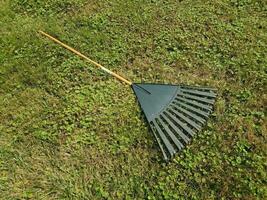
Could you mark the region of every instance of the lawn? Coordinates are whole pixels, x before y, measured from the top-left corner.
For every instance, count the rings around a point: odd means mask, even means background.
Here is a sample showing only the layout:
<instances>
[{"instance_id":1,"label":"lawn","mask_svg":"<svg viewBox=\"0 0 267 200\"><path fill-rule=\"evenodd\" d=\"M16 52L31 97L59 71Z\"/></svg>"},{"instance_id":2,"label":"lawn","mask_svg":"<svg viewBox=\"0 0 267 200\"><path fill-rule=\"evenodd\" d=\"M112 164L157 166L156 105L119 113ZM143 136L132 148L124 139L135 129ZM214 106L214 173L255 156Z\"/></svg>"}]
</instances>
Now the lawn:
<instances>
[{"instance_id":1,"label":"lawn","mask_svg":"<svg viewBox=\"0 0 267 200\"><path fill-rule=\"evenodd\" d=\"M0 199L172 199L248 199L267 199L267 128L266 124L267 86L267 2L262 0L86 0L0 0ZM171 162L165 163L157 145L145 121L131 88L80 59L76 56L38 34L37 30L43 30L62 40L112 70L135 82L147 82L210 86L218 89L218 96L213 113L206 126L183 151L179 152Z\"/></svg>"}]
</instances>

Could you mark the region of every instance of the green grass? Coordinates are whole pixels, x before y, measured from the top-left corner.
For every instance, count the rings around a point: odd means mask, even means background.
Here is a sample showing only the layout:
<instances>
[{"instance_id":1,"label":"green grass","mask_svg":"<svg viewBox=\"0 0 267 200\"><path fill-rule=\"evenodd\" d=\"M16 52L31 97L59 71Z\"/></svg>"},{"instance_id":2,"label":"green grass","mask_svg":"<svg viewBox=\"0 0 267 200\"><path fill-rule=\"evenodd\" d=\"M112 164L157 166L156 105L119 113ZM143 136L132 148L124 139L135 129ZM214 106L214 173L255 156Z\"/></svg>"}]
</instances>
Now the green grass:
<instances>
[{"instance_id":1,"label":"green grass","mask_svg":"<svg viewBox=\"0 0 267 200\"><path fill-rule=\"evenodd\" d=\"M1 0L0 5L0 199L249 199L267 199L266 133L267 41L267 3L262 0L217 0L213 1L173 0L110 0L53 0L47 1L35 0ZM136 82L152 82L211 86L217 88L219 96L217 100L214 113L205 128L186 149L180 152L170 164L164 163L158 148L145 122L131 89L38 34L39 29L44 30L61 39L110 69Z\"/></svg>"}]
</instances>

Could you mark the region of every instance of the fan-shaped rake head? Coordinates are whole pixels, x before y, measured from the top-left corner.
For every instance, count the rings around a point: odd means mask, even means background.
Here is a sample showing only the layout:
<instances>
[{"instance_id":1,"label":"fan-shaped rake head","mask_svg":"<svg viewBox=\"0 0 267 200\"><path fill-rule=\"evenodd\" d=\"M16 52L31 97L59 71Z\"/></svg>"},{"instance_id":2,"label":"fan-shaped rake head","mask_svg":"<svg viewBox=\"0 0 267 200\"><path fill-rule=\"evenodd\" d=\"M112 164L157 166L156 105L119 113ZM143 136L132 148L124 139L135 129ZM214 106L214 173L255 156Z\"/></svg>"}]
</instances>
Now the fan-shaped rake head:
<instances>
[{"instance_id":1,"label":"fan-shaped rake head","mask_svg":"<svg viewBox=\"0 0 267 200\"><path fill-rule=\"evenodd\" d=\"M136 95L142 109L146 117L162 152L165 160L169 160L190 141L195 134L200 131L212 111L216 95L215 90L210 88L196 87L173 85L151 84L133 84L132 87Z\"/></svg>"}]
</instances>

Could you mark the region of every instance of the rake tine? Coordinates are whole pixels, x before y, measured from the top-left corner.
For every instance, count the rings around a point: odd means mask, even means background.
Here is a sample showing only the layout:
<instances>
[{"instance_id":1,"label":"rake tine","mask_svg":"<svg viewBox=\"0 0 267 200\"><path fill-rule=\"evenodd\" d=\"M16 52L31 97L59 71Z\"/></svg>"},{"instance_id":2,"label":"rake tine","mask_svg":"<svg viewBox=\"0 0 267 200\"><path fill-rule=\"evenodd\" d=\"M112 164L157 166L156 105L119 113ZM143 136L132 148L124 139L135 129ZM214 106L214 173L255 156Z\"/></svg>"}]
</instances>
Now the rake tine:
<instances>
[{"instance_id":1,"label":"rake tine","mask_svg":"<svg viewBox=\"0 0 267 200\"><path fill-rule=\"evenodd\" d=\"M177 134L182 138L185 143L186 143L190 142L190 138L187 137L174 123L169 120L167 116L162 114L162 116L168 123Z\"/></svg>"},{"instance_id":2,"label":"rake tine","mask_svg":"<svg viewBox=\"0 0 267 200\"><path fill-rule=\"evenodd\" d=\"M173 102L184 107L187 109L188 109L194 112L207 118L208 118L208 114L207 113L202 111L203 110L197 109L194 107L184 103L176 101Z\"/></svg>"},{"instance_id":3,"label":"rake tine","mask_svg":"<svg viewBox=\"0 0 267 200\"><path fill-rule=\"evenodd\" d=\"M185 109L173 103L171 105L177 109L177 110L181 111L181 112L186 114L203 125L205 123L205 119L204 119L197 115L192 112L188 111L190 110L185 110Z\"/></svg>"},{"instance_id":4,"label":"rake tine","mask_svg":"<svg viewBox=\"0 0 267 200\"><path fill-rule=\"evenodd\" d=\"M190 89L200 91L209 91L213 92L217 91L217 89L209 87L203 87L195 86L191 86L181 85L181 89Z\"/></svg>"},{"instance_id":5,"label":"rake tine","mask_svg":"<svg viewBox=\"0 0 267 200\"><path fill-rule=\"evenodd\" d=\"M167 154L166 154L163 146L162 145L160 138L157 136L155 128L152 126L154 125L153 122L150 122L151 127L150 125L153 134L156 139L157 142L160 148L162 153L163 153L163 156L165 160L168 160L168 158Z\"/></svg>"},{"instance_id":6,"label":"rake tine","mask_svg":"<svg viewBox=\"0 0 267 200\"><path fill-rule=\"evenodd\" d=\"M214 93L212 93L200 91L189 89L191 90L187 89L181 89L182 92L187 93L198 95L204 96L207 97L215 98L216 96L216 94Z\"/></svg>"},{"instance_id":7,"label":"rake tine","mask_svg":"<svg viewBox=\"0 0 267 200\"><path fill-rule=\"evenodd\" d=\"M201 129L201 127L189 118L187 117L186 117L178 112L174 109L171 109L172 112L185 121L196 129L199 130Z\"/></svg>"},{"instance_id":8,"label":"rake tine","mask_svg":"<svg viewBox=\"0 0 267 200\"><path fill-rule=\"evenodd\" d=\"M158 120L159 120L161 124L164 128L170 137L177 147L177 149L178 147L180 151L184 146L177 138L170 129L166 125L161 118L158 118Z\"/></svg>"},{"instance_id":9,"label":"rake tine","mask_svg":"<svg viewBox=\"0 0 267 200\"><path fill-rule=\"evenodd\" d=\"M165 112L170 116L171 120L172 119L179 124L179 126L189 134L189 135L194 136L195 134L193 130L187 126L187 124L179 120L175 115L168 111Z\"/></svg>"},{"instance_id":10,"label":"rake tine","mask_svg":"<svg viewBox=\"0 0 267 200\"><path fill-rule=\"evenodd\" d=\"M210 104L213 104L214 102L214 100L209 99L200 97L193 95L183 93L180 95L184 95L183 96L188 98L191 99L202 102Z\"/></svg>"},{"instance_id":11,"label":"rake tine","mask_svg":"<svg viewBox=\"0 0 267 200\"><path fill-rule=\"evenodd\" d=\"M154 120L152 121L158 132L160 137L161 137L162 140L165 146L168 150L171 155L175 154L176 153L173 147L170 143L166 136L165 135L162 131L157 122L155 121L157 120Z\"/></svg>"},{"instance_id":12,"label":"rake tine","mask_svg":"<svg viewBox=\"0 0 267 200\"><path fill-rule=\"evenodd\" d=\"M177 96L176 99L186 102L197 107L205 109L209 111L211 111L211 107L206 105L202 103L197 102L189 99L187 99L183 97Z\"/></svg>"}]
</instances>

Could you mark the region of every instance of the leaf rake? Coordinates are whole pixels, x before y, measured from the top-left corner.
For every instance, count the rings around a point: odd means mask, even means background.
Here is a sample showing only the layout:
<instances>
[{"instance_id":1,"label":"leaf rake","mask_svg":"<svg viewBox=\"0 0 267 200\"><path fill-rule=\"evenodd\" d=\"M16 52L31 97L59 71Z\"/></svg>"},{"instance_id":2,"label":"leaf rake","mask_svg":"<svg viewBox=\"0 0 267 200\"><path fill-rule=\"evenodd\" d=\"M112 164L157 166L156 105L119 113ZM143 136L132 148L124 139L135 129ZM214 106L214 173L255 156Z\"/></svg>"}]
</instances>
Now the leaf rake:
<instances>
[{"instance_id":1,"label":"leaf rake","mask_svg":"<svg viewBox=\"0 0 267 200\"><path fill-rule=\"evenodd\" d=\"M187 143L189 143L193 136L198 133L205 124L212 111L216 96L216 90L208 87L197 87L178 85L147 83L134 83L111 71L69 46L48 34L42 31L38 32L89 62L115 77L121 81L131 86L137 98L141 108L149 124L153 134L160 148L165 160L169 160L180 150L184 148Z\"/></svg>"}]
</instances>

